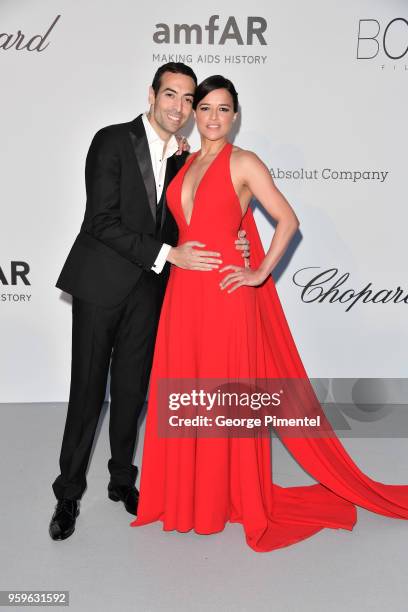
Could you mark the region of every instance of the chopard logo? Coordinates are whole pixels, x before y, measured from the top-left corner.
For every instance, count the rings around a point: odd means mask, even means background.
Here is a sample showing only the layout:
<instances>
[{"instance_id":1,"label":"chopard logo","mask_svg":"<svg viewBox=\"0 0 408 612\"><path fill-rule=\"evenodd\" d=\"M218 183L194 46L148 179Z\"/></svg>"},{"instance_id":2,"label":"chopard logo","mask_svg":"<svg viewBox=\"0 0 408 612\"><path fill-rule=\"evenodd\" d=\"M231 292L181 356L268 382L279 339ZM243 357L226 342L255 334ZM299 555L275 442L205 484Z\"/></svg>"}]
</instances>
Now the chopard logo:
<instances>
[{"instance_id":1,"label":"chopard logo","mask_svg":"<svg viewBox=\"0 0 408 612\"><path fill-rule=\"evenodd\" d=\"M318 269L320 267L313 266L300 269L293 275L292 279L295 285L303 288L301 292L301 298L303 302L308 303L315 302L320 303L327 302L331 303L338 302L342 304L347 304L346 313L359 301L366 303L370 302L375 304L392 302L408 304L408 292L399 286L395 289L383 289L375 290L370 282L363 288L358 290L351 288L344 288L343 285L350 278L350 273L344 273L332 282L339 272L337 268L331 268L319 273L308 280L308 275L306 271Z\"/></svg>"},{"instance_id":2,"label":"chopard logo","mask_svg":"<svg viewBox=\"0 0 408 612\"><path fill-rule=\"evenodd\" d=\"M20 51L24 50L42 52L50 45L49 37L56 24L62 15L58 15L44 34L36 34L30 37L22 32L21 30L18 30L16 34L11 34L4 32L0 34L0 49L6 51L12 49Z\"/></svg>"},{"instance_id":3,"label":"chopard logo","mask_svg":"<svg viewBox=\"0 0 408 612\"><path fill-rule=\"evenodd\" d=\"M159 23L155 25L156 30L153 34L153 41L158 44L170 44L201 45L202 43L210 45L223 45L228 41L235 41L237 45L245 45L250 46L256 44L267 45L264 35L267 28L267 22L265 18L257 16L248 16L246 20L246 24L240 28L234 16L229 16L223 24L216 23L220 20L220 15L211 15L207 24L203 25L197 24L175 24Z\"/></svg>"}]
</instances>

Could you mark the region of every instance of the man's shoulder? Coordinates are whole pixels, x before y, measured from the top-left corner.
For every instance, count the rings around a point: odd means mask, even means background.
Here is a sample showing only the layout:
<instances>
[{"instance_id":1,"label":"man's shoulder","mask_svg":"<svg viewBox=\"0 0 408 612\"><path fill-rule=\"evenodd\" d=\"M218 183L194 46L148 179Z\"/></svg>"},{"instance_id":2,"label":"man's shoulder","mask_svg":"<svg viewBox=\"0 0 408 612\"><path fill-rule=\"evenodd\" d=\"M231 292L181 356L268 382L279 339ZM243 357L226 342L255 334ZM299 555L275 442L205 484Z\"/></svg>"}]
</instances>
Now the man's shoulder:
<instances>
[{"instance_id":1,"label":"man's shoulder","mask_svg":"<svg viewBox=\"0 0 408 612\"><path fill-rule=\"evenodd\" d=\"M103 127L98 130L95 134L93 138L95 140L115 140L119 139L125 135L127 136L128 132L133 128L138 127L139 121L141 124L141 115L132 120L121 123L111 124Z\"/></svg>"}]
</instances>

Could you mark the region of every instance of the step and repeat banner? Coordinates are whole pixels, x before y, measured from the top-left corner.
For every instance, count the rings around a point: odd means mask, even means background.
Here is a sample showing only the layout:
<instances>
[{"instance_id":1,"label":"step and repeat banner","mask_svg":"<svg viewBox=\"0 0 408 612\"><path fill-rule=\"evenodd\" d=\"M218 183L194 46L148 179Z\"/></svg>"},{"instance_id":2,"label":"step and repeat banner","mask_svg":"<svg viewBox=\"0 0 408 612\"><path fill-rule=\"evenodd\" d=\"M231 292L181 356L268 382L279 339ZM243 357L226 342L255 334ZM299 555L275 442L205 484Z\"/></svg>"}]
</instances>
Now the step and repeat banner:
<instances>
[{"instance_id":1,"label":"step and repeat banner","mask_svg":"<svg viewBox=\"0 0 408 612\"><path fill-rule=\"evenodd\" d=\"M341 2L337 0L234 1L195 3L157 1L148 4L127 0L100 3L93 0L0 0L1 141L0 302L1 363L0 402L67 401L70 373L71 299L53 286L80 226L85 208L84 164L92 135L104 125L128 121L147 109L148 86L158 66L169 61L181 61L191 66L200 80L214 73L231 78L239 94L240 116L234 138L236 145L256 152L270 170L271 176L294 208L301 225L275 275L279 294L309 377L387 378L407 376L406 348L408 344L407 201L408 6L404 0ZM254 202L256 219L265 247L269 245L275 226ZM185 130L194 151L198 147L199 137L192 124Z\"/></svg>"}]
</instances>

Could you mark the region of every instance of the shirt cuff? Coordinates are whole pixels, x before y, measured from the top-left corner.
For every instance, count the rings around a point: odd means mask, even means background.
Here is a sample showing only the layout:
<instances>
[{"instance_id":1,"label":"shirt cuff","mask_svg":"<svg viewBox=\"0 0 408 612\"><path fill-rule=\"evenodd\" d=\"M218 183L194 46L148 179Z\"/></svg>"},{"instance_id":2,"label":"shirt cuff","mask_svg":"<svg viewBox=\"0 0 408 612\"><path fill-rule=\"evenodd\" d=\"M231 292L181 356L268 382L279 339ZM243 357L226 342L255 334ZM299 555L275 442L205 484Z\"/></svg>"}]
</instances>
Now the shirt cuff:
<instances>
[{"instance_id":1,"label":"shirt cuff","mask_svg":"<svg viewBox=\"0 0 408 612\"><path fill-rule=\"evenodd\" d=\"M151 269L159 275L162 271L166 262L167 256L172 247L168 244L164 243L161 248L153 265Z\"/></svg>"}]
</instances>

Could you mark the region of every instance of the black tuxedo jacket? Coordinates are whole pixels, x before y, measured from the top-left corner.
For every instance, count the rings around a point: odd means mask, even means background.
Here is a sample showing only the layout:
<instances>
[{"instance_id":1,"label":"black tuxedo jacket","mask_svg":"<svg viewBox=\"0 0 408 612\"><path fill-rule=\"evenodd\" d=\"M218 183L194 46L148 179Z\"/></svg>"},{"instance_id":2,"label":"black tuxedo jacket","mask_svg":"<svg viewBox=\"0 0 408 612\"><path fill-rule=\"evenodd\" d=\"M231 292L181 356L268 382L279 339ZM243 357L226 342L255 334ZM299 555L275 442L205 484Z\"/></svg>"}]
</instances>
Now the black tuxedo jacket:
<instances>
[{"instance_id":1,"label":"black tuxedo jacket","mask_svg":"<svg viewBox=\"0 0 408 612\"><path fill-rule=\"evenodd\" d=\"M173 245L177 245L178 233L176 224L164 200L160 237L156 231L156 188L148 143L141 114L131 122L108 126L97 132L93 139L87 156L85 173L87 198L85 216L79 233L73 245L56 284L58 288L86 301L108 307L117 305L130 293L144 270L150 270L164 242ZM184 163L187 154L178 156L174 155L168 159L163 194L171 180Z\"/></svg>"}]
</instances>

